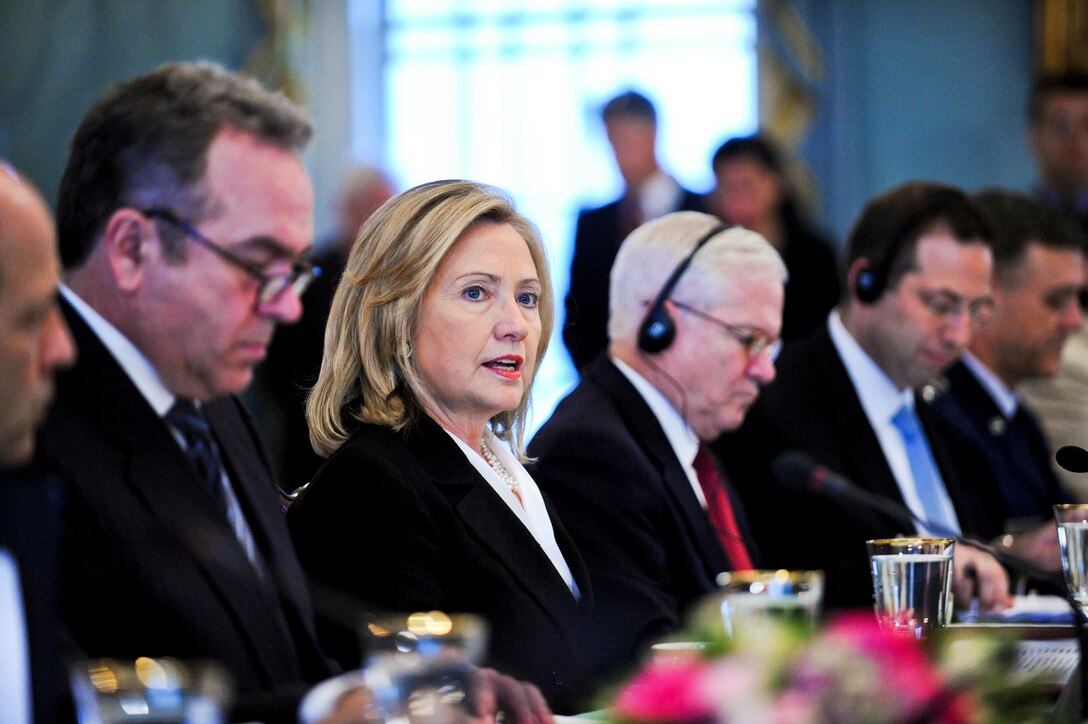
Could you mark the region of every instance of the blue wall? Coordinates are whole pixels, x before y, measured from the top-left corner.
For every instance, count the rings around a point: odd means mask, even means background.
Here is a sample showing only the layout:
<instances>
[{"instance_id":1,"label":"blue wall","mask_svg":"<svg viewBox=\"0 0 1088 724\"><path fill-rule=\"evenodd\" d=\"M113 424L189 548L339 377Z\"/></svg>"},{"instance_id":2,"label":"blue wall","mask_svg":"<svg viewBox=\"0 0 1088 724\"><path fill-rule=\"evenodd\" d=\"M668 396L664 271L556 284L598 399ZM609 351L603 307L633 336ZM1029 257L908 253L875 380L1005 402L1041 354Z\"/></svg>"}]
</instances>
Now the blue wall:
<instances>
[{"instance_id":1,"label":"blue wall","mask_svg":"<svg viewBox=\"0 0 1088 724\"><path fill-rule=\"evenodd\" d=\"M1032 162L1025 143L1025 105L1032 74L1032 3L1028 0L870 0L814 0L802 3L810 25L824 49L828 72L818 92L819 118L801 149L818 179L826 227L842 240L865 200L890 186L910 179L933 179L975 190L988 184L1024 188L1032 182Z\"/></svg>"},{"instance_id":2,"label":"blue wall","mask_svg":"<svg viewBox=\"0 0 1088 724\"><path fill-rule=\"evenodd\" d=\"M216 0L212 2L194 2L190 0L3 0L0 4L0 154L7 157L40 187L49 200L53 200L67 154L67 144L83 114L110 83L145 72L168 60L212 59L234 69L242 66L261 34L261 19L252 0Z\"/></svg>"}]
</instances>

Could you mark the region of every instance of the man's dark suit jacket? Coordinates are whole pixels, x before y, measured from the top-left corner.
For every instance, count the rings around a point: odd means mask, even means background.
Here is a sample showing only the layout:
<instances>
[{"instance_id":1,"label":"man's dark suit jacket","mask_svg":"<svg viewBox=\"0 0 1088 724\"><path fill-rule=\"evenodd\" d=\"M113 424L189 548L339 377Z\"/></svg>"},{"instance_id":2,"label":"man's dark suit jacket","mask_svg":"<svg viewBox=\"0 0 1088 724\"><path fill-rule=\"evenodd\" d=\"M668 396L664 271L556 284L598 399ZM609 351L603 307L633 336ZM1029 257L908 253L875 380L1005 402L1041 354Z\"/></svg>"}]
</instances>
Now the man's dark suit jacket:
<instances>
[{"instance_id":1,"label":"man's dark suit jacket","mask_svg":"<svg viewBox=\"0 0 1088 724\"><path fill-rule=\"evenodd\" d=\"M969 482L976 495L985 500L997 499L998 517L987 523L988 532L995 536L1003 532L1007 521L1021 518L1025 522L1043 523L1053 519L1052 506L1056 503L1069 502L1069 497L1062 489L1052 466L1050 448L1033 414L1021 404L1012 420L1007 421L991 395L971 370L960 360L946 372L949 389L932 404L942 427L942 434L956 441L955 451L968 447L982 451L986 464Z\"/></svg>"},{"instance_id":2,"label":"man's dark suit jacket","mask_svg":"<svg viewBox=\"0 0 1088 724\"><path fill-rule=\"evenodd\" d=\"M574 544L554 513L551 518L555 536L582 595L577 600L536 540L465 456L452 437L422 412L419 419L403 432L365 423L330 457L288 512L288 523L302 564L316 584L341 590L388 611L439 610L480 614L491 624L487 664L538 686L556 712L584 711L592 691L584 655L591 596L589 577Z\"/></svg>"},{"instance_id":3,"label":"man's dark suit jacket","mask_svg":"<svg viewBox=\"0 0 1088 724\"><path fill-rule=\"evenodd\" d=\"M776 483L769 467L782 451L799 450L866 490L904 506L904 499L826 326L813 335L786 347L776 365L778 378L763 390L739 431L723 435L715 445L742 497L766 565L773 568L822 569L826 574L825 604L831 608L871 606L872 588L867 556L866 540L903 534L912 535L916 532L890 516L853 502L786 490ZM916 407L964 533L978 533L979 521L987 518L961 483L963 471L979 462L963 454L954 460L948 453L946 441L935 433L934 413L920 395L915 395Z\"/></svg>"},{"instance_id":4,"label":"man's dark suit jacket","mask_svg":"<svg viewBox=\"0 0 1088 724\"><path fill-rule=\"evenodd\" d=\"M554 503L588 563L596 598L591 633L594 668L606 676L634 663L647 644L677 629L682 615L693 602L716 588L716 576L732 568L713 528L658 421L637 390L604 354L583 372L582 382L559 406L535 436L528 450L538 460L532 474ZM748 531L738 501L733 495L735 512L743 534Z\"/></svg>"},{"instance_id":5,"label":"man's dark suit jacket","mask_svg":"<svg viewBox=\"0 0 1088 724\"><path fill-rule=\"evenodd\" d=\"M61 643L57 636L56 559L62 500L60 488L55 480L34 470L0 472L0 550L6 550L13 556L19 571L27 633L34 721L41 722L65 721L73 718Z\"/></svg>"},{"instance_id":6,"label":"man's dark suit jacket","mask_svg":"<svg viewBox=\"0 0 1088 724\"><path fill-rule=\"evenodd\" d=\"M583 209L578 215L568 290L565 301L564 342L576 368L581 370L606 348L608 343L607 330L610 276L611 268L621 244L631 230L623 228L621 209L624 198L597 208ZM705 211L705 205L701 195L682 189L680 198L675 210Z\"/></svg>"},{"instance_id":7,"label":"man's dark suit jacket","mask_svg":"<svg viewBox=\"0 0 1088 724\"><path fill-rule=\"evenodd\" d=\"M79 315L67 305L63 306L79 351L78 365L58 376L56 401L38 438L40 464L57 475L66 489L60 560L61 612L68 634L88 657L174 656L183 659L212 659L221 662L232 675L238 696L237 717L294 721L297 701L307 685L331 673L318 648L308 591L280 513L271 472L248 415L235 398L220 399L204 407L258 549L265 574L259 577L192 463L128 376Z\"/></svg>"}]
</instances>

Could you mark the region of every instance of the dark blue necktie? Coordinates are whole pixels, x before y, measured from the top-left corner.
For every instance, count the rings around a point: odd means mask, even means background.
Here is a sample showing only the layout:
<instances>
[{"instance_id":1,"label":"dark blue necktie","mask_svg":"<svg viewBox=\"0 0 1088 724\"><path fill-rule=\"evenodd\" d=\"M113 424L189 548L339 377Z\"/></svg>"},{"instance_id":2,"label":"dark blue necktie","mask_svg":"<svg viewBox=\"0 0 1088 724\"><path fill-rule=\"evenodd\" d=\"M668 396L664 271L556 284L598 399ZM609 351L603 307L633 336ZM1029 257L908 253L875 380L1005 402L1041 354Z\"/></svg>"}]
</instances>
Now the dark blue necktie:
<instances>
[{"instance_id":1,"label":"dark blue necktie","mask_svg":"<svg viewBox=\"0 0 1088 724\"><path fill-rule=\"evenodd\" d=\"M199 409L189 400L178 398L164 417L181 435L185 442L187 454L201 479L222 511L226 514L226 502L222 484L223 468L217 443L212 435L209 423Z\"/></svg>"}]
</instances>

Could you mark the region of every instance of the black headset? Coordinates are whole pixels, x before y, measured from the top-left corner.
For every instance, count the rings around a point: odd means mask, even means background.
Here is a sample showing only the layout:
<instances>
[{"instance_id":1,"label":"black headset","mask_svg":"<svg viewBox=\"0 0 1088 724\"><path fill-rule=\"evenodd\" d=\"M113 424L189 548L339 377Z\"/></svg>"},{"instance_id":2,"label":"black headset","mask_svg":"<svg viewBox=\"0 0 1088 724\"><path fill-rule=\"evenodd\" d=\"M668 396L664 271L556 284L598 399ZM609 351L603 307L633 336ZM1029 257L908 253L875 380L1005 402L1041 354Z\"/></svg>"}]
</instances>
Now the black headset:
<instances>
[{"instance_id":1,"label":"black headset","mask_svg":"<svg viewBox=\"0 0 1088 724\"><path fill-rule=\"evenodd\" d=\"M637 341L639 349L647 353L660 353L669 347L676 334L676 324L665 307L665 302L683 274L690 265L694 256L712 237L729 228L725 225L717 225L697 241L693 248L674 270L661 289L640 326Z\"/></svg>"}]
</instances>

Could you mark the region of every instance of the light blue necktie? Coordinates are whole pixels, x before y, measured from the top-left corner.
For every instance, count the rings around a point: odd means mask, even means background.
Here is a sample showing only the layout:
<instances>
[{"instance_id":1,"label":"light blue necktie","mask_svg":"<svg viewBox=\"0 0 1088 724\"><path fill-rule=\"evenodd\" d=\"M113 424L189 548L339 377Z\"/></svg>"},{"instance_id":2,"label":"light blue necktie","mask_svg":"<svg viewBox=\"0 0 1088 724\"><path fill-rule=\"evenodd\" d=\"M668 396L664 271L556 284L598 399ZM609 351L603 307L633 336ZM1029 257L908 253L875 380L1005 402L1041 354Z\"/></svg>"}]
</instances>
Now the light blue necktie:
<instances>
[{"instance_id":1,"label":"light blue necktie","mask_svg":"<svg viewBox=\"0 0 1088 724\"><path fill-rule=\"evenodd\" d=\"M959 526L955 514L946 498L942 496L943 482L928 442L919 420L912 406L904 404L896 413L892 420L893 425L898 429L903 440L917 493L922 504L924 519L940 529L930 531L941 536L950 535L959 531Z\"/></svg>"}]
</instances>

